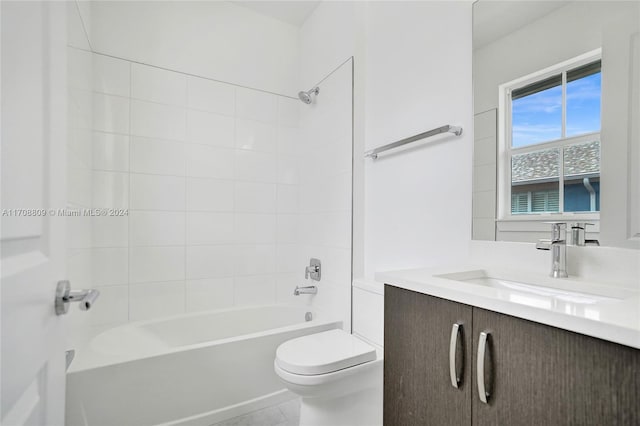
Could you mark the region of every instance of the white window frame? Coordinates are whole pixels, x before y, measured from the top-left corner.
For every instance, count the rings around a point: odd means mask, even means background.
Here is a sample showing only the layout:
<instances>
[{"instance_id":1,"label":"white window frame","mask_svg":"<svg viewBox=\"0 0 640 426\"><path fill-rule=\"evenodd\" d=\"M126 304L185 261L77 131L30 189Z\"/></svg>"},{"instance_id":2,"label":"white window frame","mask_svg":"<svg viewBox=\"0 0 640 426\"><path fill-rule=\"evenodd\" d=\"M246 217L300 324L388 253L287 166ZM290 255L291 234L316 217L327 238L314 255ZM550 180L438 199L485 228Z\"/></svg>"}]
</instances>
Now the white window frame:
<instances>
[{"instance_id":1,"label":"white window frame","mask_svg":"<svg viewBox=\"0 0 640 426\"><path fill-rule=\"evenodd\" d=\"M596 132L569 137L565 137L557 140L520 147L515 150L512 149L511 132L511 95L512 91L563 72L562 107L562 135L566 134L566 76L564 72L587 64L602 59L602 50L599 48L576 57L525 76L500 85L498 89L498 117L497 194L497 220L508 222L536 222L564 220L570 221L585 220L598 222L600 218L600 212L569 212L547 213L527 213L511 214L511 164L512 150L518 154L593 141L594 135L599 137L601 132ZM562 212L564 205L564 185L559 185L560 208ZM559 175L563 175L563 161L560 161Z\"/></svg>"}]
</instances>

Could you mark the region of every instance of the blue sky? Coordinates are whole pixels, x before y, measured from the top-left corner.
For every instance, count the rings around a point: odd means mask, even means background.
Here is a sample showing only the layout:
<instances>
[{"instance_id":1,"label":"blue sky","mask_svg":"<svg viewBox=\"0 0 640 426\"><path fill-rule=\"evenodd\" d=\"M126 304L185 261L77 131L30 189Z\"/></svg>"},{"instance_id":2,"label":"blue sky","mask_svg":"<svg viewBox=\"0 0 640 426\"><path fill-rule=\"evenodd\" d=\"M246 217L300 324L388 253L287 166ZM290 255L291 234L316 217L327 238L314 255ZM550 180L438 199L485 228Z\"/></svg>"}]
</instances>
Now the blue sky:
<instances>
[{"instance_id":1,"label":"blue sky","mask_svg":"<svg viewBox=\"0 0 640 426\"><path fill-rule=\"evenodd\" d=\"M557 139L561 137L561 120L562 114L561 107L562 101L561 96L562 90L560 85L540 92L514 100L512 104L512 147L519 147ZM600 130L600 116L601 72L571 82L567 84L567 119L566 136L573 136Z\"/></svg>"}]
</instances>

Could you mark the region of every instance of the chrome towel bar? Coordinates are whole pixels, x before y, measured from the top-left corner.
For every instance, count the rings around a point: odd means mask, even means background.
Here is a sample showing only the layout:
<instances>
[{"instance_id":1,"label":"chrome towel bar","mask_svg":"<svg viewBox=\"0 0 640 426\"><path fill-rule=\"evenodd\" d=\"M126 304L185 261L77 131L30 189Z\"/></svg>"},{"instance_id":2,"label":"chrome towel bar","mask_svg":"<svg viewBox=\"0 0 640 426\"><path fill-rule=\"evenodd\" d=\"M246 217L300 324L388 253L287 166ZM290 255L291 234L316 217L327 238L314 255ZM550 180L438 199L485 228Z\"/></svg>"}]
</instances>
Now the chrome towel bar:
<instances>
[{"instance_id":1,"label":"chrome towel bar","mask_svg":"<svg viewBox=\"0 0 640 426\"><path fill-rule=\"evenodd\" d=\"M453 133L457 136L461 135L463 131L462 127L458 126L447 125L434 129L388 144L382 146L369 151L365 152L365 158L369 157L373 159L377 158L379 153L395 148L429 137L444 133Z\"/></svg>"}]
</instances>

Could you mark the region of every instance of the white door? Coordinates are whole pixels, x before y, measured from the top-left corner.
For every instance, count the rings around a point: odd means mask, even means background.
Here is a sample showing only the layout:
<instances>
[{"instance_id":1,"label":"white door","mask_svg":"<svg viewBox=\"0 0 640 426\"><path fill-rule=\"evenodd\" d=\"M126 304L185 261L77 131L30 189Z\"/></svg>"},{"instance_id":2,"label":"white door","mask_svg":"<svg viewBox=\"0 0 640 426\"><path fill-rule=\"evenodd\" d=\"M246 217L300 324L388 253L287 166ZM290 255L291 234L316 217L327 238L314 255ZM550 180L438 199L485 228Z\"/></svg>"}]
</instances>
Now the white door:
<instances>
[{"instance_id":1,"label":"white door","mask_svg":"<svg viewBox=\"0 0 640 426\"><path fill-rule=\"evenodd\" d=\"M2 213L0 233L1 253L1 391L0 424L5 425L64 425L65 353L62 319L54 313L55 282L65 278L65 220L42 214L38 209L56 209L65 207L66 105L65 75L66 71L66 31L64 2L20 2L2 1L0 5L1 31L1 159L0 206Z\"/></svg>"}]
</instances>

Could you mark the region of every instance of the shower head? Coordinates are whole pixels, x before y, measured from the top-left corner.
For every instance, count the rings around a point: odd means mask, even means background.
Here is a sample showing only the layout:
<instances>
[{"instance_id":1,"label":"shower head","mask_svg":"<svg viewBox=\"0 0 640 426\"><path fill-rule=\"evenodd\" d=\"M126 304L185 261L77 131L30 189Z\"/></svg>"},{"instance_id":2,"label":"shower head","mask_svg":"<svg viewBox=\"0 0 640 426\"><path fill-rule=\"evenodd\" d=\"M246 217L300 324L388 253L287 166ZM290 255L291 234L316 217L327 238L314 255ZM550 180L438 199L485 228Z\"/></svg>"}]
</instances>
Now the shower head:
<instances>
[{"instance_id":1,"label":"shower head","mask_svg":"<svg viewBox=\"0 0 640 426\"><path fill-rule=\"evenodd\" d=\"M300 91L298 94L299 99L306 104L310 104L312 103L312 99L311 95L313 94L318 95L319 91L319 87L315 87L307 91Z\"/></svg>"}]
</instances>

